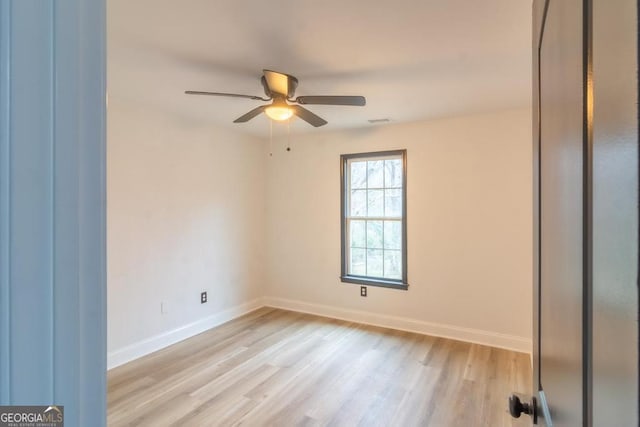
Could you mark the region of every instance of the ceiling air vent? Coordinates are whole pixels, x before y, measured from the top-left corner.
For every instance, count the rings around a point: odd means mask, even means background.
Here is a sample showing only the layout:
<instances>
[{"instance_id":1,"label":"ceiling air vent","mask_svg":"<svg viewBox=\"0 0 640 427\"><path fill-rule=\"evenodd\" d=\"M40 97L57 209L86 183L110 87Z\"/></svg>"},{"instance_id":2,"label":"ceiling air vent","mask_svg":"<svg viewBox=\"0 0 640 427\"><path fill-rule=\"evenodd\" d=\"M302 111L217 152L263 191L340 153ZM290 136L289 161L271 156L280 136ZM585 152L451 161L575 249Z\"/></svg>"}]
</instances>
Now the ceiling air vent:
<instances>
[{"instance_id":1,"label":"ceiling air vent","mask_svg":"<svg viewBox=\"0 0 640 427\"><path fill-rule=\"evenodd\" d=\"M391 122L390 121L390 119L386 118L381 118L379 119L369 119L368 122L372 124L385 123Z\"/></svg>"}]
</instances>

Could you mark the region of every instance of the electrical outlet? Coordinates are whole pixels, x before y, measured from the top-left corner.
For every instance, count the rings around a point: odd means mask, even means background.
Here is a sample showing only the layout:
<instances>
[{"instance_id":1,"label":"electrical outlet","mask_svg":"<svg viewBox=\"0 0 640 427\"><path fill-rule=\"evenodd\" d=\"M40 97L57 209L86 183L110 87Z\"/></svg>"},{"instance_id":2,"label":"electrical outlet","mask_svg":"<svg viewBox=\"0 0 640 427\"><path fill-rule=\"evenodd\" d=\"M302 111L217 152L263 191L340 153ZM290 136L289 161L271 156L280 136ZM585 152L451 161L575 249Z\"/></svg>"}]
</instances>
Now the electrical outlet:
<instances>
[{"instance_id":1,"label":"electrical outlet","mask_svg":"<svg viewBox=\"0 0 640 427\"><path fill-rule=\"evenodd\" d=\"M200 295L201 299L201 304L207 303L207 292L205 291L203 293L202 291Z\"/></svg>"},{"instance_id":2,"label":"electrical outlet","mask_svg":"<svg viewBox=\"0 0 640 427\"><path fill-rule=\"evenodd\" d=\"M363 297L367 297L367 287L365 286L361 286L360 293L361 296Z\"/></svg>"},{"instance_id":3,"label":"electrical outlet","mask_svg":"<svg viewBox=\"0 0 640 427\"><path fill-rule=\"evenodd\" d=\"M167 312L167 307L166 303L162 302L161 302L160 306L160 310L161 314L166 314Z\"/></svg>"}]
</instances>

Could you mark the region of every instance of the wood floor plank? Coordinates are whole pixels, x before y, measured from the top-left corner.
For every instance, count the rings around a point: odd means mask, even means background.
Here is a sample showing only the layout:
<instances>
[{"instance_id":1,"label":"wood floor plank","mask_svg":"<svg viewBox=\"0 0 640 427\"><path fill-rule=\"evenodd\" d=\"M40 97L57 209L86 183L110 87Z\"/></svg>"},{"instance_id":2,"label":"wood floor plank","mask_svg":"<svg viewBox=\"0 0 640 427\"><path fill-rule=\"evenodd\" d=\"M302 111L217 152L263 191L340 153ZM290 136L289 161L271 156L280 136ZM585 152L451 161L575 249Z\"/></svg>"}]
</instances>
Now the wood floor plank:
<instances>
[{"instance_id":1,"label":"wood floor plank","mask_svg":"<svg viewBox=\"0 0 640 427\"><path fill-rule=\"evenodd\" d=\"M530 425L527 419L513 420L507 412L506 399L511 392L526 394L530 389L531 372L529 355L484 346L270 308L264 308L108 372L108 425L113 426L377 426L516 426Z\"/></svg>"}]
</instances>

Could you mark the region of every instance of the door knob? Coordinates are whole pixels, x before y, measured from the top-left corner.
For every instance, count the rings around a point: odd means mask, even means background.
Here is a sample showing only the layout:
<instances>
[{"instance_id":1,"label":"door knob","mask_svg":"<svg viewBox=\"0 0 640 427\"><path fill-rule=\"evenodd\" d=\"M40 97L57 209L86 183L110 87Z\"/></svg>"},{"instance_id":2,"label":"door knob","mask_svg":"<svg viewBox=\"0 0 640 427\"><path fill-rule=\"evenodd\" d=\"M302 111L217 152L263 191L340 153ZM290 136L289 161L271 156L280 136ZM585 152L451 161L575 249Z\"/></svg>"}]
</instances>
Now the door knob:
<instances>
[{"instance_id":1,"label":"door knob","mask_svg":"<svg viewBox=\"0 0 640 427\"><path fill-rule=\"evenodd\" d=\"M509 404L509 411L512 417L516 418L520 417L522 413L532 416L534 424L538 423L537 422L537 411L536 398L532 396L532 400L530 403L522 402L520 398L517 395L513 394L508 398Z\"/></svg>"}]
</instances>

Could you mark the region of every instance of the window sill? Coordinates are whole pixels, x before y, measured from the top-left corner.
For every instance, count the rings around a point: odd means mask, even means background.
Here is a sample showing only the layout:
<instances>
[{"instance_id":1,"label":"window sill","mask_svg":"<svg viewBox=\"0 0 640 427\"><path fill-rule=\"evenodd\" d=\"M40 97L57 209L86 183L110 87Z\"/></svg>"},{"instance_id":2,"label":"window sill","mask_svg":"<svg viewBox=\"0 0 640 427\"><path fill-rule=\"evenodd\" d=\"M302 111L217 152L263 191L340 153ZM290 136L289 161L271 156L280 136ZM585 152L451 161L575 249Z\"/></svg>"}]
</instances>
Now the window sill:
<instances>
[{"instance_id":1,"label":"window sill","mask_svg":"<svg viewBox=\"0 0 640 427\"><path fill-rule=\"evenodd\" d=\"M396 281L380 279L376 279L358 276L351 276L348 275L340 277L341 281L345 283L349 283L372 286L382 287L395 289L402 290L408 290L408 284L401 281Z\"/></svg>"}]
</instances>

